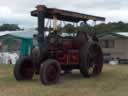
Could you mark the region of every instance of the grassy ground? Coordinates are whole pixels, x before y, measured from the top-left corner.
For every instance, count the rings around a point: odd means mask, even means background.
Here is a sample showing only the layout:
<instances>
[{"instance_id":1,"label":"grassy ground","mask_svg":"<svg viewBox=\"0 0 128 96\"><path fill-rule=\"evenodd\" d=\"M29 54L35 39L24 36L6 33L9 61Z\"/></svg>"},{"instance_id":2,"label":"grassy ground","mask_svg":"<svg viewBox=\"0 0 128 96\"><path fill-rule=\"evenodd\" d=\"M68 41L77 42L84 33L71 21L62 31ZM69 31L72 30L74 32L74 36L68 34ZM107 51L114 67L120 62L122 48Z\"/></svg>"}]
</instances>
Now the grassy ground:
<instances>
[{"instance_id":1,"label":"grassy ground","mask_svg":"<svg viewBox=\"0 0 128 96\"><path fill-rule=\"evenodd\" d=\"M11 65L0 65L0 96L128 96L128 65L105 65L104 68L103 73L99 76L94 78L86 79L81 76L79 72L73 72L72 74L61 77L60 81L58 84L50 86L45 86L40 83L38 75L37 77L36 77L31 81L24 81L18 82L14 79L13 74L13 66Z\"/></svg>"}]
</instances>

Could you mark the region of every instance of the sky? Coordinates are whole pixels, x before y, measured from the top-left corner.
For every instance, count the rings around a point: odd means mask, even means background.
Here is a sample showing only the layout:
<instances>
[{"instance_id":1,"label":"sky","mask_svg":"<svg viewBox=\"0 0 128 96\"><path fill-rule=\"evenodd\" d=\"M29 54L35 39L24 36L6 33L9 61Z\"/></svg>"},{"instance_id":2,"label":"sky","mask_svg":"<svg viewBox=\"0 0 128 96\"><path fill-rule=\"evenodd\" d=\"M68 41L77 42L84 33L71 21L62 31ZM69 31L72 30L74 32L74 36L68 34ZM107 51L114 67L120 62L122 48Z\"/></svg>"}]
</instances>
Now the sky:
<instances>
[{"instance_id":1,"label":"sky","mask_svg":"<svg viewBox=\"0 0 128 96\"><path fill-rule=\"evenodd\" d=\"M35 9L36 5L41 4L43 4L49 7L60 8L69 10L74 11L81 12L87 14L88 14L105 17L106 19L106 23L109 22L117 22L119 21L128 22L128 0L0 0L0 24L6 23L13 24L18 24L20 27L25 28L32 28L37 26L37 18L33 17L31 17L30 12L31 11Z\"/></svg>"}]
</instances>

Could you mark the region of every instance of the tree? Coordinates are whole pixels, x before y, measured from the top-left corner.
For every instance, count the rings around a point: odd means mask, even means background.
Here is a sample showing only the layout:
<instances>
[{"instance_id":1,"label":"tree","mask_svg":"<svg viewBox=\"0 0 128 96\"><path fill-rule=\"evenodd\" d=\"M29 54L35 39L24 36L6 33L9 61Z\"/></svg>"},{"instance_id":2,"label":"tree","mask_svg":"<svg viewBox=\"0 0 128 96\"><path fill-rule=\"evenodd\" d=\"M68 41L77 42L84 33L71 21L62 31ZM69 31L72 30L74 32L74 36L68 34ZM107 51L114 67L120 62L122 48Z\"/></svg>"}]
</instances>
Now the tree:
<instances>
[{"instance_id":1,"label":"tree","mask_svg":"<svg viewBox=\"0 0 128 96\"><path fill-rule=\"evenodd\" d=\"M81 25L75 28L72 24L68 24L63 27L63 30L68 33L72 33L77 31L75 30L85 32L92 34L90 33L94 32L97 34L95 35L105 34L111 32L128 32L128 23L125 23L120 21L118 22L111 22L106 24L102 23L97 25L93 27L92 27L88 25L83 22L80 24Z\"/></svg>"},{"instance_id":2,"label":"tree","mask_svg":"<svg viewBox=\"0 0 128 96\"><path fill-rule=\"evenodd\" d=\"M4 24L0 26L0 31L11 31L20 30L20 27L16 24Z\"/></svg>"},{"instance_id":3,"label":"tree","mask_svg":"<svg viewBox=\"0 0 128 96\"><path fill-rule=\"evenodd\" d=\"M82 22L78 28L79 31L84 32L92 32L93 30L92 31L93 28L89 25L83 22Z\"/></svg>"},{"instance_id":4,"label":"tree","mask_svg":"<svg viewBox=\"0 0 128 96\"><path fill-rule=\"evenodd\" d=\"M68 33L71 33L75 32L75 28L72 24L68 24L64 26L63 30Z\"/></svg>"}]
</instances>

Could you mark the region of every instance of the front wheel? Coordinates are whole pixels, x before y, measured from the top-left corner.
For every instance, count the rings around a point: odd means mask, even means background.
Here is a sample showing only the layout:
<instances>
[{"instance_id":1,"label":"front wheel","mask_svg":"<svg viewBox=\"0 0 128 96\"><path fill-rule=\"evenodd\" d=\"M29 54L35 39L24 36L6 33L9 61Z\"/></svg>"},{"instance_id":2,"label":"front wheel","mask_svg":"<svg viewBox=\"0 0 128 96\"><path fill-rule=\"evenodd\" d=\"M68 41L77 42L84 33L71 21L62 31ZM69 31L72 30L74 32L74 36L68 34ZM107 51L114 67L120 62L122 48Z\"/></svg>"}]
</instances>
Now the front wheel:
<instances>
[{"instance_id":1,"label":"front wheel","mask_svg":"<svg viewBox=\"0 0 128 96\"><path fill-rule=\"evenodd\" d=\"M14 68L14 75L15 79L19 81L20 80L31 80L34 74L34 68L33 63L30 57L23 57L18 60L17 61Z\"/></svg>"},{"instance_id":2,"label":"front wheel","mask_svg":"<svg viewBox=\"0 0 128 96\"><path fill-rule=\"evenodd\" d=\"M42 84L47 85L49 85L54 84L58 82L60 76L60 72L61 70L60 65L58 61L51 59L49 59L47 60L41 64L40 73L40 79L42 83Z\"/></svg>"}]
</instances>

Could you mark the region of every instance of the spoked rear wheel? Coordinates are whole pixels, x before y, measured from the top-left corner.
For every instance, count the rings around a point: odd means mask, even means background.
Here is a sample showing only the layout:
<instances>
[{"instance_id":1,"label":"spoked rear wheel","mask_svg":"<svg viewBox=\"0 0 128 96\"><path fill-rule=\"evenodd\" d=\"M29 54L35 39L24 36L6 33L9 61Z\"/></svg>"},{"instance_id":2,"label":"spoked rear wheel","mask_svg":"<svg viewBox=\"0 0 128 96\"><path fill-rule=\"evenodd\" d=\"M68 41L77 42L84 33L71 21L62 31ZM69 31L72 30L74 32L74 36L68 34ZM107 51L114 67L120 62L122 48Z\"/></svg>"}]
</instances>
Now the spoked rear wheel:
<instances>
[{"instance_id":1,"label":"spoked rear wheel","mask_svg":"<svg viewBox=\"0 0 128 96\"><path fill-rule=\"evenodd\" d=\"M102 72L103 66L103 55L101 47L97 44L94 44L94 46L95 54L93 58L94 58L94 66L93 75L98 75Z\"/></svg>"},{"instance_id":2,"label":"spoked rear wheel","mask_svg":"<svg viewBox=\"0 0 128 96\"><path fill-rule=\"evenodd\" d=\"M81 65L80 63L80 70L81 74L85 77L95 76L100 74L102 72L103 64L103 56L102 51L100 47L97 43L91 43L93 44L88 44L86 48L85 52L81 53L84 54L82 60L83 58L82 62L83 61Z\"/></svg>"}]
</instances>

